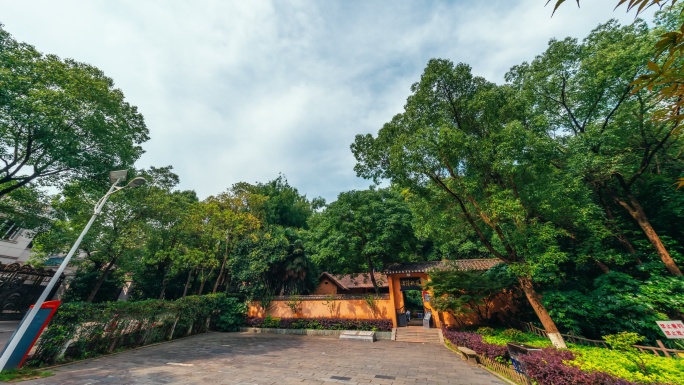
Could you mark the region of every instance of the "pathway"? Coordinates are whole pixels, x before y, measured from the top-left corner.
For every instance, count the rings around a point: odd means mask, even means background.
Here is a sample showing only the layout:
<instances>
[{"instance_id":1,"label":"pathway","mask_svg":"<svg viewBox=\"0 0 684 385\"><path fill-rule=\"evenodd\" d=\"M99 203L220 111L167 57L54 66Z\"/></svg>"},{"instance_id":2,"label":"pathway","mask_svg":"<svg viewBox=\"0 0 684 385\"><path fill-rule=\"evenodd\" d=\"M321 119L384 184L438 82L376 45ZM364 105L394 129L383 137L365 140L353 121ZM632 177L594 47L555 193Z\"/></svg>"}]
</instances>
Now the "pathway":
<instances>
[{"instance_id":1,"label":"pathway","mask_svg":"<svg viewBox=\"0 0 684 385\"><path fill-rule=\"evenodd\" d=\"M353 384L506 384L481 368L467 365L455 354L444 347L435 344L405 343L383 340L372 343L356 341L342 341L328 337L235 333L209 333L176 341L52 369L54 376L21 383L26 385L51 384L69 385L102 384L325 384L330 383Z\"/></svg>"}]
</instances>

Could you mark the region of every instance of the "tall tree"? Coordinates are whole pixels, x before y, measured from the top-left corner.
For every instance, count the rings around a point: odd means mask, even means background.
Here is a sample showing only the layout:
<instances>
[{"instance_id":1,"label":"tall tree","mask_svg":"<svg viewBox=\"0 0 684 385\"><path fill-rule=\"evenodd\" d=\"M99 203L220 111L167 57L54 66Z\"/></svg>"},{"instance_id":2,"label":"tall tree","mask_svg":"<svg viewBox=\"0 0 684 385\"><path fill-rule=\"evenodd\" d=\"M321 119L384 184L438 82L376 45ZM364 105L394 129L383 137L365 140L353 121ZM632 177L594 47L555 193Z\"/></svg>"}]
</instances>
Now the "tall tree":
<instances>
[{"instance_id":1,"label":"tall tree","mask_svg":"<svg viewBox=\"0 0 684 385\"><path fill-rule=\"evenodd\" d=\"M513 68L507 77L518 89L528 93L528 100L534 110L548 122L547 136L553 137L558 147L555 165L582 178L595 192L609 220L612 216L611 201L626 212L639 226L670 273L680 277L682 273L654 228L634 190L648 174L658 172L656 161L663 163L671 160L671 149L679 137L675 133L680 123L651 119L660 104L658 98L644 90L637 91L632 82L644 71L653 38L644 22L638 22L623 27L612 21L598 27L580 43L575 39L552 40L547 50L533 61ZM614 229L615 235L629 250L631 246L619 229Z\"/></svg>"},{"instance_id":2,"label":"tall tree","mask_svg":"<svg viewBox=\"0 0 684 385\"><path fill-rule=\"evenodd\" d=\"M97 276L93 283L87 296L83 300L90 302L95 299L102 285L113 271L119 268L129 271L140 261L144 253L144 247L150 234L150 224L155 221L154 215L162 214L152 209L158 197L151 196L162 194L168 191L168 180L178 180L167 167L138 172L147 176L149 184L146 188L126 189L111 196L101 213L79 246L79 254L83 257L80 268L82 273ZM34 244L44 257L66 253L93 214L93 202L97 202L102 196L102 187L98 188L92 183L83 183L77 182L68 185L51 203L55 220L51 230L41 234L34 239Z\"/></svg>"},{"instance_id":3,"label":"tall tree","mask_svg":"<svg viewBox=\"0 0 684 385\"><path fill-rule=\"evenodd\" d=\"M591 221L596 214L587 191L580 182L561 173L550 162L556 154L552 141L540 133L546 128L533 118L512 88L497 86L471 74L470 67L464 64L454 65L448 60L431 60L418 83L414 84L403 113L397 115L382 127L377 136L358 135L351 148L358 162L355 168L360 176L377 179L386 178L439 204L449 199L460 214L454 218L466 223L491 255L507 263L516 274L520 285L555 345L563 347L564 343L556 326L542 303L533 281L558 278L558 266L570 257L559 246L560 239L572 238L576 223Z\"/></svg>"},{"instance_id":4,"label":"tall tree","mask_svg":"<svg viewBox=\"0 0 684 385\"><path fill-rule=\"evenodd\" d=\"M219 245L223 246L219 253L220 266L218 276L213 287L212 293L216 293L219 287L224 285L224 281L229 281L226 277L228 260L236 244L246 237L250 236L254 237L256 232L262 225L262 221L254 209L262 205L265 197L239 190L234 190L214 196L209 197L205 201L207 216L207 222L213 223L214 232L213 237Z\"/></svg>"},{"instance_id":5,"label":"tall tree","mask_svg":"<svg viewBox=\"0 0 684 385\"><path fill-rule=\"evenodd\" d=\"M336 201L330 204L312 219L311 237L310 241L314 259L318 264L335 273L358 273L361 269L366 271L377 293L379 287L373 273L382 270L388 263L406 260L415 250L417 241L412 228L412 215L408 205L399 194L388 189L353 191L341 193Z\"/></svg>"},{"instance_id":6,"label":"tall tree","mask_svg":"<svg viewBox=\"0 0 684 385\"><path fill-rule=\"evenodd\" d=\"M62 186L76 179L97 179L106 175L111 170L130 167L144 152L139 145L148 139L148 132L141 115L136 108L125 101L123 93L114 87L114 82L95 67L69 59L63 60L53 55L43 55L28 44L17 42L0 25L0 198L9 193L30 183Z\"/></svg>"}]
</instances>

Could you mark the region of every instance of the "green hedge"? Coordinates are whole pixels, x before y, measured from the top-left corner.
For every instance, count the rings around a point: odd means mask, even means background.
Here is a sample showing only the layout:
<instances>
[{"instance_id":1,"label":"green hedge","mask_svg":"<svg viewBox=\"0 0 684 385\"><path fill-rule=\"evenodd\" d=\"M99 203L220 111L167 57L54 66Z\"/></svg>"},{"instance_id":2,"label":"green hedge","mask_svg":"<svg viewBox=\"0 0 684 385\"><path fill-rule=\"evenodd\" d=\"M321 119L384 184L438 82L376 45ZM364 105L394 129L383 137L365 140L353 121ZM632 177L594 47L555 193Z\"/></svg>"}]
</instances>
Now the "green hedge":
<instances>
[{"instance_id":1,"label":"green hedge","mask_svg":"<svg viewBox=\"0 0 684 385\"><path fill-rule=\"evenodd\" d=\"M206 332L210 329L221 331L236 331L244 322L246 310L245 304L235 298L229 298L222 294L212 294L200 296L189 296L175 301L151 300L128 302L85 303L79 302L67 303L62 305L36 345L36 351L27 365L37 366L92 357L119 350L137 347L194 334Z\"/></svg>"}]
</instances>

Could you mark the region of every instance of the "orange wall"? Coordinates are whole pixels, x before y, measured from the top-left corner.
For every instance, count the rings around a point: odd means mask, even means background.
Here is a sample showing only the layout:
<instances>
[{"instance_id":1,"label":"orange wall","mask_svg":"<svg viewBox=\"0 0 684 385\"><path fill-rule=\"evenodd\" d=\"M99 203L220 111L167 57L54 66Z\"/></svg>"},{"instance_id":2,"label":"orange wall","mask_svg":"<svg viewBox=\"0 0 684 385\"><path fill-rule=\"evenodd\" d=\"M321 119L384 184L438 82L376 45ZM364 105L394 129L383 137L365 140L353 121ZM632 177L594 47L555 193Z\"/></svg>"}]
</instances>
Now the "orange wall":
<instances>
[{"instance_id":1,"label":"orange wall","mask_svg":"<svg viewBox=\"0 0 684 385\"><path fill-rule=\"evenodd\" d=\"M274 300L268 312L271 317L280 318L311 318L324 317L341 318L374 319L390 319L395 311L388 297L382 297L375 301L377 310L374 313L364 299L335 299L331 310L326 303L326 298L307 299L307 296L300 296L302 302L300 306L300 311L295 315L287 304L288 300ZM248 316L253 317L264 317L267 315L257 301L248 304Z\"/></svg>"},{"instance_id":2,"label":"orange wall","mask_svg":"<svg viewBox=\"0 0 684 385\"><path fill-rule=\"evenodd\" d=\"M510 317L511 314L515 314L517 310L513 305L513 295L509 292L504 292L494 299L490 307L489 312L491 318L494 319L500 318L502 322L504 319ZM458 322L453 315L446 313L442 313L442 315L444 322L447 327L453 326L457 327L479 325L482 323L474 313L458 315Z\"/></svg>"}]
</instances>

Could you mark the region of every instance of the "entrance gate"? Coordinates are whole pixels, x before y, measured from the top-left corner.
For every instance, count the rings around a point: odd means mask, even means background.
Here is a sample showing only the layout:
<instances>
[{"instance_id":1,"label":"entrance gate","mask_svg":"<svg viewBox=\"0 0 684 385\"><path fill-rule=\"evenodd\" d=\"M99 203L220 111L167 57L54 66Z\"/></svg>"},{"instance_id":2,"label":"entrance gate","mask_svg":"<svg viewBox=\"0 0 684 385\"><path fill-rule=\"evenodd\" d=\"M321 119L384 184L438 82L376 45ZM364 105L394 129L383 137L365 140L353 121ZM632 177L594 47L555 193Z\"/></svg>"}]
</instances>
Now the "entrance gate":
<instances>
[{"instance_id":1,"label":"entrance gate","mask_svg":"<svg viewBox=\"0 0 684 385\"><path fill-rule=\"evenodd\" d=\"M44 289L55 272L51 270L46 270L42 268L34 268L28 265L22 265L18 263L6 264L0 263L0 320L21 320L31 305L37 301ZM63 273L59 280L50 294L49 293L48 300L52 298L60 286L64 279Z\"/></svg>"}]
</instances>

